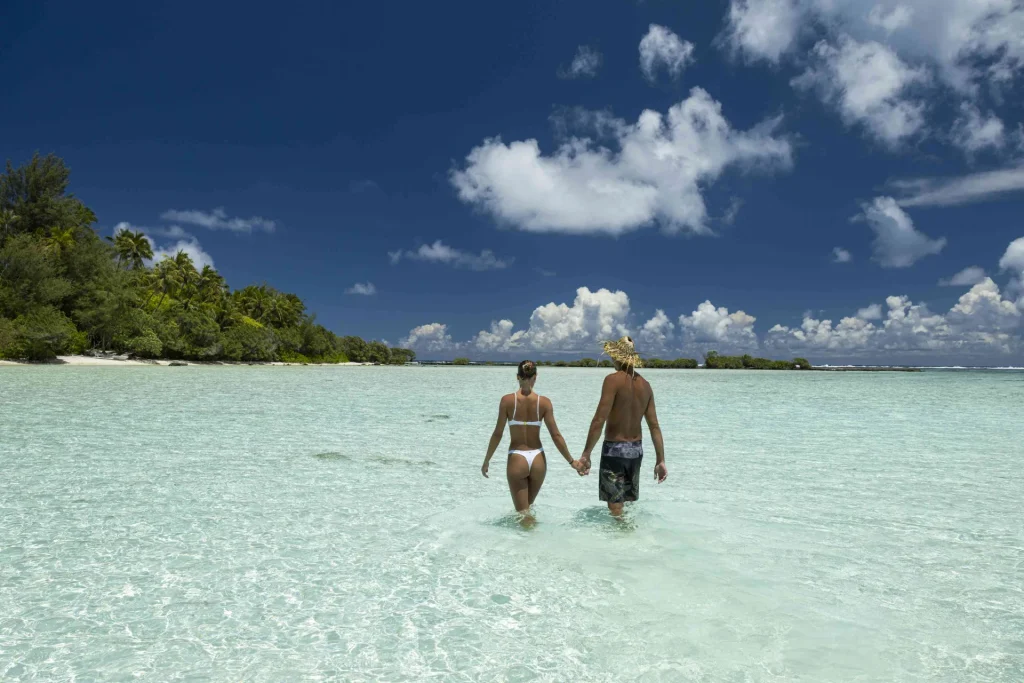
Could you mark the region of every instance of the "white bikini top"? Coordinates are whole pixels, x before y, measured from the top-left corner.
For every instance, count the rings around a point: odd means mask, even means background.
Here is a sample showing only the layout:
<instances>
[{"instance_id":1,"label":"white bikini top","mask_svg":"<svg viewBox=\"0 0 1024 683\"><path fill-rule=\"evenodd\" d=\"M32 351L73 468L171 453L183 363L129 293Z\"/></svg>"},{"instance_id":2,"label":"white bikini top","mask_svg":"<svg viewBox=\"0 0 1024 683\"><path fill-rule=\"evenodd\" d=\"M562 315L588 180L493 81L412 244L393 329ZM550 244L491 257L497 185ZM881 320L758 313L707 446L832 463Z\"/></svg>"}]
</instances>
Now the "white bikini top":
<instances>
[{"instance_id":1,"label":"white bikini top","mask_svg":"<svg viewBox=\"0 0 1024 683\"><path fill-rule=\"evenodd\" d=\"M538 394L537 421L519 421L515 420L515 416L517 408L517 399L518 391L514 396L514 410L512 418L508 421L509 426L533 426L540 427L542 423L540 419L540 402L541 396Z\"/></svg>"}]
</instances>

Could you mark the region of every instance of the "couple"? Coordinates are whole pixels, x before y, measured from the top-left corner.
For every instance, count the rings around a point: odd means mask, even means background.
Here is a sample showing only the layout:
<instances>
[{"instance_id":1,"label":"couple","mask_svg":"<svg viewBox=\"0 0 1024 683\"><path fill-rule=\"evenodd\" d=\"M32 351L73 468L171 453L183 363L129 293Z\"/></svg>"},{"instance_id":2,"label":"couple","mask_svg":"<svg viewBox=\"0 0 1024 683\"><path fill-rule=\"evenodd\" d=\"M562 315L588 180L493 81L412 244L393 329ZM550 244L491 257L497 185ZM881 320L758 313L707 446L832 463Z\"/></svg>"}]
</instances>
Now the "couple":
<instances>
[{"instance_id":1,"label":"couple","mask_svg":"<svg viewBox=\"0 0 1024 683\"><path fill-rule=\"evenodd\" d=\"M517 512L527 515L544 481L547 463L540 441L540 425L545 424L557 449L580 476L588 475L591 468L591 452L604 429L605 435L599 468L599 499L607 503L612 515L621 516L625 502L636 501L639 495L639 473L643 455L641 417L646 419L656 451L655 478L660 484L667 478L663 440L655 409L653 393L649 383L634 371L642 365L631 338L624 337L618 341L604 343L604 351L614 362L615 372L605 378L599 403L590 427L584 452L579 460L573 460L555 421L552 402L533 391L537 375L536 363L524 360L518 367L519 390L515 394L503 396L499 405L499 415L481 471L487 477L490 462L508 422L511 442L506 472L512 498Z\"/></svg>"}]
</instances>

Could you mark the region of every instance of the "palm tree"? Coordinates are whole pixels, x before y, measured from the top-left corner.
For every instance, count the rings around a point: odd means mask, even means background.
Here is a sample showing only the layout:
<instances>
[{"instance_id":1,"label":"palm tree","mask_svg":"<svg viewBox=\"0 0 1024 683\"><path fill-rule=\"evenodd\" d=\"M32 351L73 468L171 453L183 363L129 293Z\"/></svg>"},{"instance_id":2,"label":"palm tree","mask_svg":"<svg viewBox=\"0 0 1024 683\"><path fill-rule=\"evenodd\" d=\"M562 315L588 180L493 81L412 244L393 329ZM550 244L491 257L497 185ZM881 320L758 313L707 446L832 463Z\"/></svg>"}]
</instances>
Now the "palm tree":
<instances>
[{"instance_id":1,"label":"palm tree","mask_svg":"<svg viewBox=\"0 0 1024 683\"><path fill-rule=\"evenodd\" d=\"M151 243L141 231L122 230L112 238L107 237L113 242L117 257L117 263L119 267L124 263L129 264L132 269L137 270L144 267L144 262L153 258L153 252Z\"/></svg>"},{"instance_id":2,"label":"palm tree","mask_svg":"<svg viewBox=\"0 0 1024 683\"><path fill-rule=\"evenodd\" d=\"M44 249L49 254L59 257L74 246L75 242L75 227L62 228L55 227L51 229L50 235L44 242Z\"/></svg>"},{"instance_id":3,"label":"palm tree","mask_svg":"<svg viewBox=\"0 0 1024 683\"><path fill-rule=\"evenodd\" d=\"M14 223L18 221L18 217L12 210L5 209L0 211L0 235L5 235L12 230Z\"/></svg>"},{"instance_id":4,"label":"palm tree","mask_svg":"<svg viewBox=\"0 0 1024 683\"><path fill-rule=\"evenodd\" d=\"M189 285L194 286L198 278L198 273L190 256L184 250L179 250L174 257L173 261L178 272L181 287Z\"/></svg>"},{"instance_id":5,"label":"palm tree","mask_svg":"<svg viewBox=\"0 0 1024 683\"><path fill-rule=\"evenodd\" d=\"M153 296L158 292L162 293L157 305L158 309L166 296L175 292L181 285L181 277L177 266L174 260L168 257L163 260L154 266L152 273L150 277L152 290L153 290L146 304L147 307Z\"/></svg>"},{"instance_id":6,"label":"palm tree","mask_svg":"<svg viewBox=\"0 0 1024 683\"><path fill-rule=\"evenodd\" d=\"M224 278L210 265L204 265L202 270L199 274L196 283L199 296L206 302L215 302L220 300L223 296L227 288Z\"/></svg>"}]
</instances>

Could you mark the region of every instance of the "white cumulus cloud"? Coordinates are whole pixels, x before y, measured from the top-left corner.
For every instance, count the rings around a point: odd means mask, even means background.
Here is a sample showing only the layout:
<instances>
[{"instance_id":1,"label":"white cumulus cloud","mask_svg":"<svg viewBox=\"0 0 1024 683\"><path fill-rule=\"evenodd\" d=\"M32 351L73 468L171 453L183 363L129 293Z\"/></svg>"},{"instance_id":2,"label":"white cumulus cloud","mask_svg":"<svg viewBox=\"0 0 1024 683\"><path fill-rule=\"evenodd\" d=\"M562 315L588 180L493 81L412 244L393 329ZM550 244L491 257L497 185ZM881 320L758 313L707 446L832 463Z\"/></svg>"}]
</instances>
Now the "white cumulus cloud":
<instances>
[{"instance_id":1,"label":"white cumulus cloud","mask_svg":"<svg viewBox=\"0 0 1024 683\"><path fill-rule=\"evenodd\" d=\"M964 269L947 279L941 279L938 284L941 286L972 286L979 283L984 280L987 276L984 269L978 266L972 266Z\"/></svg>"},{"instance_id":2,"label":"white cumulus cloud","mask_svg":"<svg viewBox=\"0 0 1024 683\"><path fill-rule=\"evenodd\" d=\"M450 266L478 271L505 269L513 263L513 258L499 258L490 250L486 249L477 254L457 249L444 244L441 240L437 240L433 243L422 245L416 250L401 250L388 252L390 261L393 265L398 263L403 259L440 263Z\"/></svg>"},{"instance_id":3,"label":"white cumulus cloud","mask_svg":"<svg viewBox=\"0 0 1024 683\"><path fill-rule=\"evenodd\" d=\"M679 323L685 345L716 346L722 347L715 349L724 352L738 350L757 349L758 341L754 329L756 318L742 311L731 313L724 307L716 307L709 301L704 301L688 316L684 315L679 318Z\"/></svg>"},{"instance_id":4,"label":"white cumulus cloud","mask_svg":"<svg viewBox=\"0 0 1024 683\"><path fill-rule=\"evenodd\" d=\"M369 296L375 295L377 292L375 285L371 282L361 283L356 282L352 287L345 290L345 294L351 294Z\"/></svg>"},{"instance_id":5,"label":"white cumulus cloud","mask_svg":"<svg viewBox=\"0 0 1024 683\"><path fill-rule=\"evenodd\" d=\"M654 316L641 327L637 336L638 348L648 351L664 350L670 347L675 336L675 325L662 309L657 309Z\"/></svg>"},{"instance_id":6,"label":"white cumulus cloud","mask_svg":"<svg viewBox=\"0 0 1024 683\"><path fill-rule=\"evenodd\" d=\"M461 200L490 213L498 219L525 231L620 235L658 222L666 232L709 233L707 208L701 192L730 167L789 168L793 153L789 140L774 134L780 120L769 121L748 131L735 131L721 113L721 105L702 89L694 88L687 99L674 106L664 115L647 109L634 125L615 119L605 121L617 142L617 152L584 138L574 138L546 157L535 139L506 144L496 138L486 140L469 154L464 168L452 171L451 180Z\"/></svg>"},{"instance_id":7,"label":"white cumulus cloud","mask_svg":"<svg viewBox=\"0 0 1024 683\"><path fill-rule=\"evenodd\" d=\"M625 292L608 290L603 288L593 291L586 287L579 287L572 305L552 302L538 307L531 314L528 329L516 331L512 322L507 320L492 322L490 330L479 332L470 343L480 350L506 351L521 348L546 353L593 353L601 342L610 339L616 339L628 333L627 323L630 309L629 299Z\"/></svg>"},{"instance_id":8,"label":"white cumulus cloud","mask_svg":"<svg viewBox=\"0 0 1024 683\"><path fill-rule=\"evenodd\" d=\"M255 231L273 232L276 226L274 221L260 217L241 218L237 217L229 217L223 207L218 207L209 212L198 210L169 210L160 215L164 220L175 221L214 230L224 230L248 233Z\"/></svg>"},{"instance_id":9,"label":"white cumulus cloud","mask_svg":"<svg viewBox=\"0 0 1024 683\"><path fill-rule=\"evenodd\" d=\"M585 45L579 46L571 63L568 68L559 69L558 75L562 78L570 79L586 77L592 77L596 75L602 63L602 56L600 52L595 49Z\"/></svg>"},{"instance_id":10,"label":"white cumulus cloud","mask_svg":"<svg viewBox=\"0 0 1024 683\"><path fill-rule=\"evenodd\" d=\"M840 247L835 247L832 252L833 256L833 261L837 263L847 263L852 261L852 255L850 251Z\"/></svg>"},{"instance_id":11,"label":"white cumulus cloud","mask_svg":"<svg viewBox=\"0 0 1024 683\"><path fill-rule=\"evenodd\" d=\"M1000 149L1006 142L1005 127L1002 120L993 114L983 115L979 108L970 102L965 102L961 104L960 114L954 123L951 137L954 143L962 149L967 155L973 155L985 149Z\"/></svg>"},{"instance_id":12,"label":"white cumulus cloud","mask_svg":"<svg viewBox=\"0 0 1024 683\"><path fill-rule=\"evenodd\" d=\"M668 28L655 24L651 24L648 31L641 40L639 44L640 64L641 69L646 78L651 81L655 79L657 70L663 68L673 78L677 78L687 66L694 61L693 53L695 48L693 44L682 39Z\"/></svg>"},{"instance_id":13,"label":"white cumulus cloud","mask_svg":"<svg viewBox=\"0 0 1024 683\"><path fill-rule=\"evenodd\" d=\"M200 270L207 265L214 267L214 262L212 256L203 249L197 239L193 238L179 240L173 243L157 246L150 240L153 245L153 263L157 263L166 258L174 258L179 251L188 254L197 269Z\"/></svg>"},{"instance_id":14,"label":"white cumulus cloud","mask_svg":"<svg viewBox=\"0 0 1024 683\"><path fill-rule=\"evenodd\" d=\"M453 349L457 347L448 331L447 325L435 322L419 326L410 330L409 335L399 341L399 347L419 350L436 351L444 351Z\"/></svg>"},{"instance_id":15,"label":"white cumulus cloud","mask_svg":"<svg viewBox=\"0 0 1024 683\"><path fill-rule=\"evenodd\" d=\"M912 220L891 197L878 197L871 203L863 205L863 213L859 218L864 219L875 233L875 239L873 243L874 259L885 268L902 268L911 266L922 258L939 253L946 245L946 238L932 239L915 228Z\"/></svg>"},{"instance_id":16,"label":"white cumulus cloud","mask_svg":"<svg viewBox=\"0 0 1024 683\"><path fill-rule=\"evenodd\" d=\"M818 320L806 315L799 329L776 324L768 333L765 340L765 348L792 353L843 353L849 357L884 358L894 352L927 353L933 358L1012 353L1020 349L1020 337L1013 333L1020 325L1022 315L1013 302L1003 297L997 285L989 277L974 285L946 314L933 313L923 304L914 304L907 296L891 296L886 299L887 312L884 320L876 324L861 316L844 318L835 326L831 320Z\"/></svg>"},{"instance_id":17,"label":"white cumulus cloud","mask_svg":"<svg viewBox=\"0 0 1024 683\"><path fill-rule=\"evenodd\" d=\"M524 347L527 341L527 332L524 330L514 331L514 323L510 320L504 319L499 321L492 321L491 325L489 330L479 332L471 342L472 346L481 352L500 352L507 353Z\"/></svg>"},{"instance_id":18,"label":"white cumulus cloud","mask_svg":"<svg viewBox=\"0 0 1024 683\"><path fill-rule=\"evenodd\" d=\"M762 59L772 63L778 63L784 54L790 50L797 37L802 19L802 14L796 3L791 0L732 0L728 14L726 40L734 52L740 53L753 60Z\"/></svg>"},{"instance_id":19,"label":"white cumulus cloud","mask_svg":"<svg viewBox=\"0 0 1024 683\"><path fill-rule=\"evenodd\" d=\"M845 36L836 46L824 41L818 42L813 51L814 65L792 82L798 87L817 89L825 101L836 105L844 121L849 125L860 124L877 139L889 146L897 146L907 138L917 133L924 125L924 104L909 94L911 86L928 81L928 74L924 69L908 67L892 49L874 41L861 43Z\"/></svg>"}]
</instances>

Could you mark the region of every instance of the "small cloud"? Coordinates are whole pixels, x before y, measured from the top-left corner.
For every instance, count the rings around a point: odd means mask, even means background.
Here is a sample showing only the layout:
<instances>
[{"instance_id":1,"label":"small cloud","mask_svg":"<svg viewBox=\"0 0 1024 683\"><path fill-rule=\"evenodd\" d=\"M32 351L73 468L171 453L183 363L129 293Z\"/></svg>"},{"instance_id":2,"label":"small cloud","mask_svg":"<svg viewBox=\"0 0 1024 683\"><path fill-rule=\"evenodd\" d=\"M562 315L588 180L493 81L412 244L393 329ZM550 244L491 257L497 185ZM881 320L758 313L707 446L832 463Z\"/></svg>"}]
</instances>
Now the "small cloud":
<instances>
[{"instance_id":1,"label":"small cloud","mask_svg":"<svg viewBox=\"0 0 1024 683\"><path fill-rule=\"evenodd\" d=\"M907 207L927 206L932 207L954 206L989 201L1001 198L1007 194L1024 191L1024 164L995 171L989 171L964 176L944 178L921 178L896 181L891 184L904 195L899 200L900 206Z\"/></svg>"},{"instance_id":2,"label":"small cloud","mask_svg":"<svg viewBox=\"0 0 1024 683\"><path fill-rule=\"evenodd\" d=\"M349 192L355 194L359 194L374 191L381 191L380 186L372 180L366 179L351 182L349 186Z\"/></svg>"},{"instance_id":3,"label":"small cloud","mask_svg":"<svg viewBox=\"0 0 1024 683\"><path fill-rule=\"evenodd\" d=\"M642 72L649 81L654 81L656 72L659 68L664 68L672 78L678 78L684 68L693 62L694 45L688 41L681 40L677 35L666 27L655 24L651 24L648 31L639 44L640 62Z\"/></svg>"},{"instance_id":4,"label":"small cloud","mask_svg":"<svg viewBox=\"0 0 1024 683\"><path fill-rule=\"evenodd\" d=\"M852 255L850 251L840 247L835 247L832 252L833 258L833 262L838 263L849 263L852 259Z\"/></svg>"},{"instance_id":5,"label":"small cloud","mask_svg":"<svg viewBox=\"0 0 1024 683\"><path fill-rule=\"evenodd\" d=\"M558 71L559 78L568 79L572 79L584 77L590 78L595 76L602 62L602 56L600 52L586 45L581 45L578 48L573 60L568 68L560 68Z\"/></svg>"},{"instance_id":6,"label":"small cloud","mask_svg":"<svg viewBox=\"0 0 1024 683\"><path fill-rule=\"evenodd\" d=\"M942 279L937 283L941 286L973 286L981 282L987 277L984 269L977 266L972 266L962 270L950 278L946 279Z\"/></svg>"},{"instance_id":7,"label":"small cloud","mask_svg":"<svg viewBox=\"0 0 1024 683\"><path fill-rule=\"evenodd\" d=\"M556 276L556 272L537 267L534 269L536 272L544 277L552 277Z\"/></svg>"},{"instance_id":8,"label":"small cloud","mask_svg":"<svg viewBox=\"0 0 1024 683\"><path fill-rule=\"evenodd\" d=\"M875 260L884 268L902 268L909 267L926 256L938 254L945 246L947 242L945 238L933 239L916 229L912 220L891 197L877 197L874 201L863 206L863 213L854 220L865 220L876 234L873 243Z\"/></svg>"},{"instance_id":9,"label":"small cloud","mask_svg":"<svg viewBox=\"0 0 1024 683\"><path fill-rule=\"evenodd\" d=\"M475 254L450 247L437 240L433 244L422 245L415 251L409 250L388 252L389 260L393 266L403 259L440 263L459 268L466 268L476 271L496 270L505 269L513 263L514 258L500 259L490 250L486 249L479 254Z\"/></svg>"},{"instance_id":10,"label":"small cloud","mask_svg":"<svg viewBox=\"0 0 1024 683\"><path fill-rule=\"evenodd\" d=\"M345 290L346 295L347 294L370 296L375 295L377 292L375 285L369 281L365 283L356 283L351 287Z\"/></svg>"},{"instance_id":11,"label":"small cloud","mask_svg":"<svg viewBox=\"0 0 1024 683\"><path fill-rule=\"evenodd\" d=\"M193 237L189 239L178 240L177 242L160 247L153 244L153 263L158 263L166 258L174 258L179 251L187 254L191 259L197 270L202 270L204 266L209 265L211 268L215 266L211 255L202 248L198 241Z\"/></svg>"},{"instance_id":12,"label":"small cloud","mask_svg":"<svg viewBox=\"0 0 1024 683\"><path fill-rule=\"evenodd\" d=\"M163 220L176 221L213 230L225 230L242 233L250 233L254 231L273 232L277 226L274 221L260 217L241 218L228 216L223 207L218 207L208 212L197 210L169 210L160 215Z\"/></svg>"},{"instance_id":13,"label":"small cloud","mask_svg":"<svg viewBox=\"0 0 1024 683\"><path fill-rule=\"evenodd\" d=\"M743 200L734 196L726 212L721 219L722 223L726 225L733 225L743 204Z\"/></svg>"},{"instance_id":14,"label":"small cloud","mask_svg":"<svg viewBox=\"0 0 1024 683\"><path fill-rule=\"evenodd\" d=\"M878 320L883 317L881 304L872 304L864 308L859 309L857 313L857 318L864 320ZM810 317L805 315L805 318Z\"/></svg>"}]
</instances>

